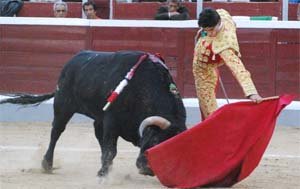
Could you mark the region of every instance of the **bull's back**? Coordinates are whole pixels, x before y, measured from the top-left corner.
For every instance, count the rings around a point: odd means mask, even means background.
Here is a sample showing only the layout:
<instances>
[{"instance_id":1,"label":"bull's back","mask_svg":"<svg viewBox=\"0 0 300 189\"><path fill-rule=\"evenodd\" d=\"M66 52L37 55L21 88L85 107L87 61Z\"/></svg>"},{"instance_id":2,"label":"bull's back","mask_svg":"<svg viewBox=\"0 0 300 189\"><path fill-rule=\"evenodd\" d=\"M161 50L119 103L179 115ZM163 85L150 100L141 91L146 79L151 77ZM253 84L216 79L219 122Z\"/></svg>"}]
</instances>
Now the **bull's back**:
<instances>
[{"instance_id":1,"label":"bull's back","mask_svg":"<svg viewBox=\"0 0 300 189\"><path fill-rule=\"evenodd\" d=\"M72 58L65 66L62 72L70 71L74 73L75 74L92 74L94 73L98 75L100 70L100 73L103 73L102 74L114 72L123 69L130 67L132 67L143 53L144 52L136 51L126 51L110 52L88 51L81 51Z\"/></svg>"},{"instance_id":2,"label":"bull's back","mask_svg":"<svg viewBox=\"0 0 300 189\"><path fill-rule=\"evenodd\" d=\"M60 89L67 89L64 91L71 91L75 95L80 96L83 98L87 98L92 99L93 96L104 97L106 98L112 89L117 86L119 82L123 79L127 73L138 60L143 53L138 51L128 51L108 52L86 51L81 51L72 58L64 67L61 73L59 80L58 85Z\"/></svg>"}]
</instances>

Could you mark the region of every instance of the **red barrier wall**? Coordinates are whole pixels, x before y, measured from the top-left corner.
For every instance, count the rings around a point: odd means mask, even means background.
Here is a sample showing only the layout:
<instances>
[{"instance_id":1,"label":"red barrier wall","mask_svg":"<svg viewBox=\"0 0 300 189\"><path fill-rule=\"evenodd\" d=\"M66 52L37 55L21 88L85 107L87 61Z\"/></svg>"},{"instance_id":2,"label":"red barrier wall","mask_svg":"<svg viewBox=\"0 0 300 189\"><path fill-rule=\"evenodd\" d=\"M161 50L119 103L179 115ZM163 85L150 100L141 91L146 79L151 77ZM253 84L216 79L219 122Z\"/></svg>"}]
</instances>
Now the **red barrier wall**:
<instances>
[{"instance_id":1,"label":"red barrier wall","mask_svg":"<svg viewBox=\"0 0 300 189\"><path fill-rule=\"evenodd\" d=\"M104 51L112 51L129 49L134 50L142 50L154 53L159 52L164 56L167 64L178 85L179 89L184 97L195 97L194 82L191 70L192 66L193 42L193 38L197 29L181 28L153 28L131 27L88 27L42 26L0 25L0 92L8 93L19 92L42 93L50 92L54 90L58 76L63 65L69 59L77 52L84 49L88 49ZM238 29L238 36L242 55L242 59L245 65L251 73L258 89L263 96L271 96L286 93L300 93L300 29ZM224 65L221 70L222 78L230 98L242 98L243 94L237 83ZM223 97L220 89L217 97Z\"/></svg>"},{"instance_id":2,"label":"red barrier wall","mask_svg":"<svg viewBox=\"0 0 300 189\"><path fill-rule=\"evenodd\" d=\"M0 81L0 88L1 92L20 92L43 93L53 91L62 66L77 52L81 49L87 49L87 28L85 27L44 26L15 26L11 25L7 26L0 25L1 36L0 43Z\"/></svg>"},{"instance_id":3,"label":"red barrier wall","mask_svg":"<svg viewBox=\"0 0 300 189\"><path fill-rule=\"evenodd\" d=\"M293 91L298 94L300 94L300 81L299 83L300 77L300 30L278 30L275 35L276 40L275 59L276 64L275 70L276 68L276 74L275 78L276 80L276 93L280 94L286 91Z\"/></svg>"}]
</instances>

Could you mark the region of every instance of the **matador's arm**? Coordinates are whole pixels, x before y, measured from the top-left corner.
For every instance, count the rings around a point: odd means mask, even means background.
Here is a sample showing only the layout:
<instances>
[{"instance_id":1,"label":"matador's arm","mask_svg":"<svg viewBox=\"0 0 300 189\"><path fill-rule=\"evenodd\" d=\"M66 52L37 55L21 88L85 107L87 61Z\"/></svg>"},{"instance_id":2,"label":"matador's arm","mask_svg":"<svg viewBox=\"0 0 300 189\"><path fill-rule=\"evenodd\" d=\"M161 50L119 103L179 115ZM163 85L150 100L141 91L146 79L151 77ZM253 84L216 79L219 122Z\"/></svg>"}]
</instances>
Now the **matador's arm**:
<instances>
[{"instance_id":1,"label":"matador's arm","mask_svg":"<svg viewBox=\"0 0 300 189\"><path fill-rule=\"evenodd\" d=\"M231 71L234 76L242 88L244 93L247 97L253 94L258 94L254 84L251 78L251 74L246 70L242 62L238 56L236 55L234 50L230 49L226 49L220 53L221 58L224 60L225 64Z\"/></svg>"}]
</instances>

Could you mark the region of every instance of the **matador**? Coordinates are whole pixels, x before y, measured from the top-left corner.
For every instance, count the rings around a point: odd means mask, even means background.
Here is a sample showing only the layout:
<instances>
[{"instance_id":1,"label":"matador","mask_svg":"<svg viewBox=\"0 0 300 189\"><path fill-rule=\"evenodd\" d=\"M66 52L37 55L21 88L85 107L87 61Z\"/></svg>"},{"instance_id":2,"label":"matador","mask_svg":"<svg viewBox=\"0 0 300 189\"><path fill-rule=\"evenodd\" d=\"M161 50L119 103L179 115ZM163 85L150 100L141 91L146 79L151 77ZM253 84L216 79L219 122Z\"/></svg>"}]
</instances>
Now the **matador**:
<instances>
[{"instance_id":1,"label":"matador","mask_svg":"<svg viewBox=\"0 0 300 189\"><path fill-rule=\"evenodd\" d=\"M202 119L205 119L217 109L216 90L219 76L218 67L225 64L230 70L243 90L245 96L256 102L258 102L261 98L258 94L250 74L245 68L240 58L241 58L236 32L236 26L230 14L225 9L218 9L216 10L208 8L203 10L199 17L198 24L200 28L201 34L195 46L193 62L193 72L196 90L202 115Z\"/></svg>"}]
</instances>

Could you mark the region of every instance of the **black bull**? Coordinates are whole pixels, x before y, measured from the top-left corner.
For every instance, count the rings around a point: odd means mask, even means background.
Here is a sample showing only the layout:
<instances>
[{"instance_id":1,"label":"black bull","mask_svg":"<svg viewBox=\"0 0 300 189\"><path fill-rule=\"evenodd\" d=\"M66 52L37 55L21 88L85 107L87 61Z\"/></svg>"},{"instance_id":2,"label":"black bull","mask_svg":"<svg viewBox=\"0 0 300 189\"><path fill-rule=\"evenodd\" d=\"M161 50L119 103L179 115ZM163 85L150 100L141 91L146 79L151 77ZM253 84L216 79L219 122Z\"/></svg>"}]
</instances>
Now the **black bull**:
<instances>
[{"instance_id":1,"label":"black bull","mask_svg":"<svg viewBox=\"0 0 300 189\"><path fill-rule=\"evenodd\" d=\"M144 53L135 51L122 51L113 53L107 52L82 51L73 57L64 67L59 78L56 91L50 94L40 95L34 95L26 94L4 100L0 104L6 103L23 104L38 104L54 96L54 118L52 123L51 138L49 146L42 162L42 167L47 171L51 171L53 163L53 156L55 145L61 134L65 129L67 123L75 113L83 114L93 119L94 123L95 134L101 148L102 154L101 160L102 166L98 173L99 176L106 176L117 152L117 141L119 136L135 145L140 147L140 153L137 159L136 164L141 174L150 175L154 175L148 165L147 160L144 154L146 150L185 130L186 112L181 98L178 93L173 80L168 70L160 63L156 62L148 56L140 65L137 69L133 77L123 91L111 105L106 112L102 110L106 103L109 95L124 78L126 74L136 63Z\"/></svg>"}]
</instances>

